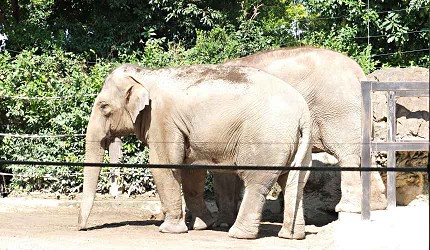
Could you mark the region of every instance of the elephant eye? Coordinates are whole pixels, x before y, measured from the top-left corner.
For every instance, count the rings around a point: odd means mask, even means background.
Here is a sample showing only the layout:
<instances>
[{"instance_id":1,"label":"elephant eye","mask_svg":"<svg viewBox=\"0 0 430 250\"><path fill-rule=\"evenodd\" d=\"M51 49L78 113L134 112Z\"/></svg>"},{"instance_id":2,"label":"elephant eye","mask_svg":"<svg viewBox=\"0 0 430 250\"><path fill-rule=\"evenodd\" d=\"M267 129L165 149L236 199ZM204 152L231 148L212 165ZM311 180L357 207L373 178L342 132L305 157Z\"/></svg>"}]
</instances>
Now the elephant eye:
<instances>
[{"instance_id":1,"label":"elephant eye","mask_svg":"<svg viewBox=\"0 0 430 250\"><path fill-rule=\"evenodd\" d=\"M99 105L99 107L102 113L106 116L110 115L111 111L110 105L109 104L104 102L100 102Z\"/></svg>"},{"instance_id":2,"label":"elephant eye","mask_svg":"<svg viewBox=\"0 0 430 250\"><path fill-rule=\"evenodd\" d=\"M107 103L103 102L102 101L99 105L101 109L106 109L109 105Z\"/></svg>"}]
</instances>

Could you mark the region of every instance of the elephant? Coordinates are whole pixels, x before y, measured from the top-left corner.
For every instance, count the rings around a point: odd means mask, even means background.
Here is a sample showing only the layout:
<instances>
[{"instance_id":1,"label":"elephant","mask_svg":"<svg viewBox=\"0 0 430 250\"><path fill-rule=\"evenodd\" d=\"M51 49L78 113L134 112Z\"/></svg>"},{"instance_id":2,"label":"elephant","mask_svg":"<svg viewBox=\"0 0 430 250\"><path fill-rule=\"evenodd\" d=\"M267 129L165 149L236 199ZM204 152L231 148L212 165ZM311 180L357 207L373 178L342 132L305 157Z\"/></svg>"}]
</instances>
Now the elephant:
<instances>
[{"instance_id":1,"label":"elephant","mask_svg":"<svg viewBox=\"0 0 430 250\"><path fill-rule=\"evenodd\" d=\"M228 235L236 238L256 238L265 198L272 185L277 181L284 190L285 196L284 222L278 236L284 238L301 239L305 237L302 201L303 189L310 171L296 170L285 171L276 167L272 170L265 170L263 166L303 166L307 167L311 165L311 123L309 110L303 97L292 87L276 77L254 68L234 66L208 65L198 65L173 68L147 69L135 65L125 64L115 69L106 77L102 89L95 100L87 128L86 137L85 162L92 163L102 162L105 149L113 138L130 134L134 134L149 147L149 163L154 164L218 165L221 172L229 172L222 167L227 165L250 166L262 166L260 170L237 170L233 172L240 177L245 187L244 197L234 224L229 230ZM177 169L171 168L151 168L165 218L158 231L168 233L184 233L188 231L182 209L181 184L186 205L193 215L190 228L198 230L205 229L215 222L205 204L203 198L206 169ZM84 167L84 177L83 192L78 222L80 229L85 229L94 199L100 167Z\"/></svg>"},{"instance_id":2,"label":"elephant","mask_svg":"<svg viewBox=\"0 0 430 250\"><path fill-rule=\"evenodd\" d=\"M340 53L325 49L310 47L297 47L295 48L284 48L265 51L241 58L234 59L221 64L232 66L246 66L260 69L283 80L292 86L303 96L307 103L311 114L312 126L313 152L320 152L324 151L336 157L339 161L340 167L356 167L360 166L361 148L361 128L362 102L360 81L367 79L360 66L352 59ZM219 218L217 224L226 227L230 226L236 217L237 207L241 185L239 179L234 174L220 173L214 173L214 190L219 212ZM357 213L361 212L361 184L359 172L341 171L341 199L334 209L338 212L346 212ZM385 209L387 205L384 185L380 176L377 172L372 172L371 210L378 210Z\"/></svg>"}]
</instances>

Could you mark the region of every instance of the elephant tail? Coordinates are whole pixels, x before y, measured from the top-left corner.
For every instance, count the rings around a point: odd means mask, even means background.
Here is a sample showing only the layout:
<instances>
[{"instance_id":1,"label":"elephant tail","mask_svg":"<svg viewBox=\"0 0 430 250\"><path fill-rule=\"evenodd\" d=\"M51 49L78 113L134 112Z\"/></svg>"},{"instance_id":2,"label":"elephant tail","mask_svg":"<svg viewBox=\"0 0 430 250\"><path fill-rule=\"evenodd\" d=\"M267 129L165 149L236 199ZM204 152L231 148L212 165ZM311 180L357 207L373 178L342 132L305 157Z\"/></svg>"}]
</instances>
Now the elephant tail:
<instances>
[{"instance_id":1,"label":"elephant tail","mask_svg":"<svg viewBox=\"0 0 430 250\"><path fill-rule=\"evenodd\" d=\"M307 155L312 147L311 125L311 121L310 114L308 110L302 114L299 127L300 136L298 145L297 150L292 163L291 162L291 167L299 167L304 166L304 162L307 156Z\"/></svg>"}]
</instances>

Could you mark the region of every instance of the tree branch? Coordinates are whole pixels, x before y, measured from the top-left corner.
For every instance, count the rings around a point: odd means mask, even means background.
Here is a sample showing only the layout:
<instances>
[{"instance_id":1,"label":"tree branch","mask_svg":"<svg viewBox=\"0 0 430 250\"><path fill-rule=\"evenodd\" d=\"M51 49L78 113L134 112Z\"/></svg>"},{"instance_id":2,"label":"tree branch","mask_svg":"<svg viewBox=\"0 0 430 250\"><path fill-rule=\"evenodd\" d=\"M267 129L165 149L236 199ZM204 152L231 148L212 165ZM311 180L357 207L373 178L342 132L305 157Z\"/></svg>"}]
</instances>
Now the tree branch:
<instances>
[{"instance_id":1,"label":"tree branch","mask_svg":"<svg viewBox=\"0 0 430 250\"><path fill-rule=\"evenodd\" d=\"M20 22L20 11L19 0L13 0L11 1L12 3L12 14L17 24L18 23Z\"/></svg>"}]
</instances>

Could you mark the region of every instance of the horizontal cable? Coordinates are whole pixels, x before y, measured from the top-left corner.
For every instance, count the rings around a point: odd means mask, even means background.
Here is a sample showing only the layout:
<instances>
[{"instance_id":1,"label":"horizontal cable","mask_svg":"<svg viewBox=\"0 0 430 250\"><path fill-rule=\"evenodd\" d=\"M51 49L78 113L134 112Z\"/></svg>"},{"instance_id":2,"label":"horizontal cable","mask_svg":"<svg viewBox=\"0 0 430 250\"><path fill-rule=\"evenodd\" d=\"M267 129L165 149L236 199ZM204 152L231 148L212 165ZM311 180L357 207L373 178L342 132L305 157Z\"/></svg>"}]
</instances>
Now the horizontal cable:
<instances>
[{"instance_id":1,"label":"horizontal cable","mask_svg":"<svg viewBox=\"0 0 430 250\"><path fill-rule=\"evenodd\" d=\"M342 16L329 17L325 17L309 18L305 18L297 19L297 21L304 21L321 20L339 19L342 18L349 17L349 15L340 15ZM400 12L408 10L409 9L405 8L403 9L392 10L384 11L375 11L371 13L381 14L393 12ZM417 10L428 8L430 7L430 6L425 6L417 8ZM366 13L368 12L363 12Z\"/></svg>"},{"instance_id":2,"label":"horizontal cable","mask_svg":"<svg viewBox=\"0 0 430 250\"><path fill-rule=\"evenodd\" d=\"M31 178L36 176L34 176L20 174L6 173L0 172L0 176L9 176L25 178ZM37 177L49 180L58 180L58 178L51 175L44 175L42 176L37 176ZM78 173L76 174L69 174L66 176L80 176L84 174Z\"/></svg>"},{"instance_id":3,"label":"horizontal cable","mask_svg":"<svg viewBox=\"0 0 430 250\"><path fill-rule=\"evenodd\" d=\"M426 51L430 51L430 49L428 48L423 48L425 49L420 49L407 51L403 51L388 53L381 54L371 55L373 57L384 56L397 54L401 54L412 53Z\"/></svg>"},{"instance_id":4,"label":"horizontal cable","mask_svg":"<svg viewBox=\"0 0 430 250\"><path fill-rule=\"evenodd\" d=\"M29 100L42 100L59 99L63 99L74 98L78 97L76 95L64 96L53 96L45 97L39 96L35 97L21 96L12 96L2 95L4 96L0 96L0 99L10 99ZM83 95L78 96L80 97L93 97L98 95L96 94L85 94Z\"/></svg>"},{"instance_id":5,"label":"horizontal cable","mask_svg":"<svg viewBox=\"0 0 430 250\"><path fill-rule=\"evenodd\" d=\"M39 177L48 179L55 180L59 179L59 177L56 177L52 175L46 175L38 176L21 174L9 173L0 172L0 176L9 176L25 178ZM133 173L121 172L117 173L113 172L100 172L100 175L119 176L117 175L128 175L128 174L136 176L144 176L148 174L146 173ZM64 176L75 177L79 176L83 176L83 172L80 172L76 173L66 173L61 176Z\"/></svg>"},{"instance_id":6,"label":"horizontal cable","mask_svg":"<svg viewBox=\"0 0 430 250\"><path fill-rule=\"evenodd\" d=\"M380 14L392 12L399 12L408 10L408 8L403 8L405 9L401 9L391 10L383 11L375 12L379 14ZM417 8L417 10L428 8L430 7L430 6L425 6Z\"/></svg>"},{"instance_id":7,"label":"horizontal cable","mask_svg":"<svg viewBox=\"0 0 430 250\"><path fill-rule=\"evenodd\" d=\"M16 134L4 133L0 133L0 137L4 137L23 138L53 138L72 137L82 137L86 135L84 134L70 134L52 135L48 135L30 134Z\"/></svg>"},{"instance_id":8,"label":"horizontal cable","mask_svg":"<svg viewBox=\"0 0 430 250\"><path fill-rule=\"evenodd\" d=\"M386 66L379 66L374 68L378 70L381 69L387 69L393 67L393 68L397 68L406 69L411 67L415 67L428 68L428 66L426 65L417 65L405 66L399 65L401 66L394 66L396 65L388 67Z\"/></svg>"},{"instance_id":9,"label":"horizontal cable","mask_svg":"<svg viewBox=\"0 0 430 250\"><path fill-rule=\"evenodd\" d=\"M34 139L39 138L58 138L79 137L83 137L87 134L64 134L50 135L28 134L20 134L0 133L0 137L24 138ZM264 142L241 142L237 144L244 145L295 145L298 144L293 142L291 143L270 141ZM191 141L192 144L208 145L212 144L220 145L227 144L230 142L221 142L195 141ZM349 142L326 142L323 144L330 145L362 145L362 142L355 143ZM163 142L159 141L151 141L146 144L178 144L182 145L184 142L168 141ZM100 141L84 141L87 143L100 143ZM402 143L411 141L409 140L400 140L396 141ZM366 144L373 144L381 141L373 141L369 143L363 143ZM419 141L422 139L412 140L413 141Z\"/></svg>"},{"instance_id":10,"label":"horizontal cable","mask_svg":"<svg viewBox=\"0 0 430 250\"><path fill-rule=\"evenodd\" d=\"M5 48L7 49L4 49L4 51L12 52L18 54L22 53L23 50L19 51L9 49ZM91 61L85 61L85 63L90 64L96 64L99 62Z\"/></svg>"},{"instance_id":11,"label":"horizontal cable","mask_svg":"<svg viewBox=\"0 0 430 250\"><path fill-rule=\"evenodd\" d=\"M355 39L367 39L368 37L371 38L386 37L390 35L388 34L384 35L377 35L363 36L355 37ZM430 30L422 30L420 31L410 31L402 33L402 34L406 34L421 33L429 33L430 31Z\"/></svg>"},{"instance_id":12,"label":"horizontal cable","mask_svg":"<svg viewBox=\"0 0 430 250\"><path fill-rule=\"evenodd\" d=\"M214 169L223 170L280 170L285 171L289 170L332 171L377 171L408 172L429 172L429 167L410 167L394 168L358 167L306 167L302 166L298 167L276 166L258 166L250 165L246 166L228 165L190 165L182 164L184 165L176 164L134 164L112 163L90 163L62 162L18 161L4 160L0 160L0 165L21 165L44 166L68 166L83 167L81 166L90 167L112 167L135 168L150 168L173 169L181 169L190 170L199 169L216 170Z\"/></svg>"},{"instance_id":13,"label":"horizontal cable","mask_svg":"<svg viewBox=\"0 0 430 250\"><path fill-rule=\"evenodd\" d=\"M16 53L18 54L22 52L23 51L19 51L8 49L5 48L4 51L6 51Z\"/></svg>"},{"instance_id":14,"label":"horizontal cable","mask_svg":"<svg viewBox=\"0 0 430 250\"><path fill-rule=\"evenodd\" d=\"M30 134L26 135L10 134L6 134L0 133L0 137L5 136L3 137L24 138L34 139L39 138L56 138L79 137L84 137L86 134L82 134L48 135L32 135ZM238 145L295 145L298 143L274 142L239 142ZM197 146L206 145L225 145L230 143L228 142L200 142L192 141L193 144L197 144ZM324 145L361 145L364 144L360 142L356 143L337 142L325 142ZM149 142L149 144L176 144L183 145L183 142ZM95 143L99 144L101 141L86 141L86 143ZM376 142L366 143L369 144ZM402 140L398 142L403 142Z\"/></svg>"}]
</instances>

